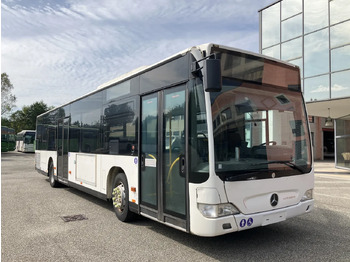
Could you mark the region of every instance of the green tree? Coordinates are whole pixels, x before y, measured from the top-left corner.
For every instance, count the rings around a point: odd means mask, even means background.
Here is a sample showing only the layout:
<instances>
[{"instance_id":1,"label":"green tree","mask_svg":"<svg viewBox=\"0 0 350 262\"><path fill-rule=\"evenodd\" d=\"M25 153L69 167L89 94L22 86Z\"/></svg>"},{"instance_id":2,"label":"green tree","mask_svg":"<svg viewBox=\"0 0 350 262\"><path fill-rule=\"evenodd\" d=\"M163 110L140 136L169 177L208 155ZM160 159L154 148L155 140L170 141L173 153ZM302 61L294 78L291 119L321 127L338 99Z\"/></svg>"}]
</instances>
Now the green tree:
<instances>
[{"instance_id":1,"label":"green tree","mask_svg":"<svg viewBox=\"0 0 350 262\"><path fill-rule=\"evenodd\" d=\"M1 114L3 115L8 113L11 112L11 111L15 105L16 99L16 97L11 93L13 89L13 86L10 80L8 75L6 73L2 73L1 76Z\"/></svg>"},{"instance_id":2,"label":"green tree","mask_svg":"<svg viewBox=\"0 0 350 262\"><path fill-rule=\"evenodd\" d=\"M36 102L29 106L23 106L22 110L19 110L14 113L10 116L10 119L12 123L11 127L15 129L17 133L18 132L22 130L35 130L36 128L36 117L41 114L53 108L48 106L42 101L38 102Z\"/></svg>"},{"instance_id":3,"label":"green tree","mask_svg":"<svg viewBox=\"0 0 350 262\"><path fill-rule=\"evenodd\" d=\"M11 126L12 124L12 123L9 119L2 117L1 118L1 124L2 126L13 127Z\"/></svg>"}]
</instances>

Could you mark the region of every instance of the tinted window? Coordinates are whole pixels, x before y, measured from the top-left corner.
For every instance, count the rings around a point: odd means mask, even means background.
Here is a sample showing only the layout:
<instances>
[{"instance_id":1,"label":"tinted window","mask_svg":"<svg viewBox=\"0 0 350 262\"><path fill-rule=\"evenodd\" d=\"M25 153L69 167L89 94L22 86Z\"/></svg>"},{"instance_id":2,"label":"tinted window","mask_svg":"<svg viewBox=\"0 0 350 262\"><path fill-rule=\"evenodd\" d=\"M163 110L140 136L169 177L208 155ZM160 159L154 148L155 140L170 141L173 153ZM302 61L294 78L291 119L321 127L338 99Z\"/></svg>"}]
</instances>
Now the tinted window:
<instances>
[{"instance_id":1,"label":"tinted window","mask_svg":"<svg viewBox=\"0 0 350 262\"><path fill-rule=\"evenodd\" d=\"M222 76L252 82L277 86L281 88L293 90L300 90L300 77L298 69L284 64L278 64L277 62L247 54L231 51L222 52L222 49L214 47L212 50L221 61Z\"/></svg>"},{"instance_id":2,"label":"tinted window","mask_svg":"<svg viewBox=\"0 0 350 262\"><path fill-rule=\"evenodd\" d=\"M100 125L101 121L101 113L103 98L103 92L99 92L89 96L80 101L81 119L81 152L90 153L97 153L101 152L102 147L101 138L102 138Z\"/></svg>"},{"instance_id":3,"label":"tinted window","mask_svg":"<svg viewBox=\"0 0 350 262\"><path fill-rule=\"evenodd\" d=\"M117 85L115 85L107 89L106 90L106 99L107 101L121 97L125 95L130 94L131 90L131 84L130 80L128 81L126 81Z\"/></svg>"},{"instance_id":4,"label":"tinted window","mask_svg":"<svg viewBox=\"0 0 350 262\"><path fill-rule=\"evenodd\" d=\"M137 137L136 126L137 128L136 100L130 101L118 101L109 103L104 107L103 114L103 143L104 153L114 154L131 155L136 154L137 144Z\"/></svg>"},{"instance_id":5,"label":"tinted window","mask_svg":"<svg viewBox=\"0 0 350 262\"><path fill-rule=\"evenodd\" d=\"M141 93L144 93L177 83L183 81L187 80L189 77L189 69L188 56L186 55L168 63L167 63L141 75L140 85Z\"/></svg>"},{"instance_id":6,"label":"tinted window","mask_svg":"<svg viewBox=\"0 0 350 262\"><path fill-rule=\"evenodd\" d=\"M81 130L82 106L84 102L80 100L71 104L71 117L70 121L69 138L69 148L70 152L79 152L80 150L80 146L81 140L80 136Z\"/></svg>"}]
</instances>

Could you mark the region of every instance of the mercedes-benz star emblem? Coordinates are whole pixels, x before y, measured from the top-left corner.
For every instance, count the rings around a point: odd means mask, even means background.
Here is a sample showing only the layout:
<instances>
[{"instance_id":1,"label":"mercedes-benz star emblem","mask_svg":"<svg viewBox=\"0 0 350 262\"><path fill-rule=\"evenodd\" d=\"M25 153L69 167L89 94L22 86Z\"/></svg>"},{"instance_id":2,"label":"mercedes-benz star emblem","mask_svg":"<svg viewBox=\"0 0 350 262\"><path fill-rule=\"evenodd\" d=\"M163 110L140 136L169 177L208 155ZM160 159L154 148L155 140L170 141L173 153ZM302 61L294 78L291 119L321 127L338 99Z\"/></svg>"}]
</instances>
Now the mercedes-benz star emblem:
<instances>
[{"instance_id":1,"label":"mercedes-benz star emblem","mask_svg":"<svg viewBox=\"0 0 350 262\"><path fill-rule=\"evenodd\" d=\"M278 195L274 193L274 195L273 193L270 199L270 202L271 206L275 207L278 203Z\"/></svg>"}]
</instances>

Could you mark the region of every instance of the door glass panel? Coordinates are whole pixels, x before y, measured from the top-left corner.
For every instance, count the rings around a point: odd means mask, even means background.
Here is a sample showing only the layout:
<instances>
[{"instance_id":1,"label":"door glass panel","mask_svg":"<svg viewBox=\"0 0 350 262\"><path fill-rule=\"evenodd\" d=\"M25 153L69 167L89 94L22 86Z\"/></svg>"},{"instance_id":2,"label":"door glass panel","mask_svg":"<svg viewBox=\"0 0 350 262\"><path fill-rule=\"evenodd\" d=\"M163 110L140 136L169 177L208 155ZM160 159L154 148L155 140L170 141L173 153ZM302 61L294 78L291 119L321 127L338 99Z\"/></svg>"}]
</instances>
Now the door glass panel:
<instances>
[{"instance_id":1,"label":"door glass panel","mask_svg":"<svg viewBox=\"0 0 350 262\"><path fill-rule=\"evenodd\" d=\"M157 205L157 178L158 140L158 100L156 94L152 94L154 95L144 97L142 101L142 125L141 130L142 141L141 148L142 146L141 159L141 195L142 203L150 205L155 208Z\"/></svg>"},{"instance_id":2,"label":"door glass panel","mask_svg":"<svg viewBox=\"0 0 350 262\"><path fill-rule=\"evenodd\" d=\"M59 120L58 122L57 139L57 173L58 177L62 177L63 169L63 164L62 160L63 152L63 136L62 138L63 130L63 125L62 120Z\"/></svg>"},{"instance_id":3,"label":"door glass panel","mask_svg":"<svg viewBox=\"0 0 350 262\"><path fill-rule=\"evenodd\" d=\"M185 201L185 154L185 91L183 87L164 91L163 128L163 162L164 210L167 213L174 213L181 216L186 214Z\"/></svg>"},{"instance_id":4,"label":"door glass panel","mask_svg":"<svg viewBox=\"0 0 350 262\"><path fill-rule=\"evenodd\" d=\"M58 129L57 138L58 150L57 154L58 158L57 163L57 171L58 177L68 178L68 134L69 122L69 118L65 119L63 119L58 121Z\"/></svg>"},{"instance_id":5,"label":"door glass panel","mask_svg":"<svg viewBox=\"0 0 350 262\"><path fill-rule=\"evenodd\" d=\"M68 141L69 143L68 137L69 119L70 118L66 118L65 120L64 118L63 135L62 133L63 139L62 143L63 145L63 151L62 149L63 155L63 160L62 158L63 164L63 178L69 179L68 178Z\"/></svg>"}]
</instances>

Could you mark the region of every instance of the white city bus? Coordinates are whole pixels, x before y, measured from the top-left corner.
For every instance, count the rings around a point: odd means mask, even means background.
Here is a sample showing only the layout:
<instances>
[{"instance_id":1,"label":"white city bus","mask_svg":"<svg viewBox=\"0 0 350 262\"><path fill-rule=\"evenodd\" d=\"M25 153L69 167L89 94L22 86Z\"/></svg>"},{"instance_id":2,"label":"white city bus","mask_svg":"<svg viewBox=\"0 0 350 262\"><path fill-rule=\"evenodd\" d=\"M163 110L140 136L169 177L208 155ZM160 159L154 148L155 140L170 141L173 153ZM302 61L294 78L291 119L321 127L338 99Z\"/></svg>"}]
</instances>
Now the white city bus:
<instances>
[{"instance_id":1,"label":"white city bus","mask_svg":"<svg viewBox=\"0 0 350 262\"><path fill-rule=\"evenodd\" d=\"M22 130L21 132L17 133L16 138L16 150L20 152L34 152L35 150L34 146L35 136L35 130Z\"/></svg>"},{"instance_id":2,"label":"white city bus","mask_svg":"<svg viewBox=\"0 0 350 262\"><path fill-rule=\"evenodd\" d=\"M208 44L190 48L151 66L132 72L105 84L89 94L39 116L37 120L36 151L36 170L48 176L52 188L62 183L113 202L115 212L120 221L129 221L133 215L138 214L187 232L202 236L215 236L279 222L312 211L314 202L313 197L314 177L308 123L301 89L299 68L293 65L233 48L212 44Z\"/></svg>"}]
</instances>

